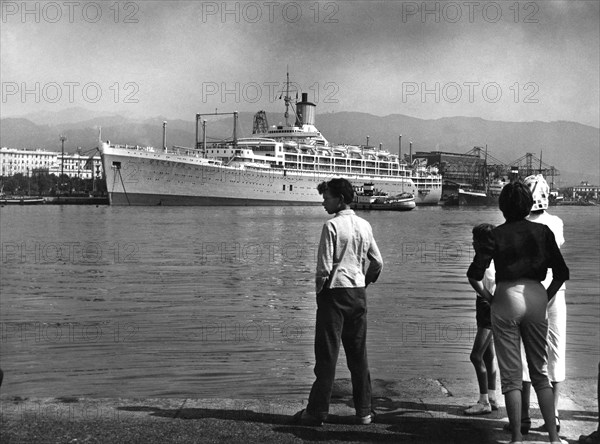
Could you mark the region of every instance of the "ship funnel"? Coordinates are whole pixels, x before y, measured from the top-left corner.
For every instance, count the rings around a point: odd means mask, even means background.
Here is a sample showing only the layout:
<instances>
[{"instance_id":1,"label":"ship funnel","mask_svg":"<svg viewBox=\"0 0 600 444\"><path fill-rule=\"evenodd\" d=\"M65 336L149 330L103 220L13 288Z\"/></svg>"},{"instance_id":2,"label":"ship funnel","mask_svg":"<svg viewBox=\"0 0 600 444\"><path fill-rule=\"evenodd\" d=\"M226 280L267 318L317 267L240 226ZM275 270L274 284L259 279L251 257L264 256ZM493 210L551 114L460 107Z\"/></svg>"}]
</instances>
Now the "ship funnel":
<instances>
[{"instance_id":1,"label":"ship funnel","mask_svg":"<svg viewBox=\"0 0 600 444\"><path fill-rule=\"evenodd\" d=\"M308 93L302 93L302 101L297 103L296 108L297 119L296 123L300 126L306 124L311 125L315 125L315 115L316 105L308 101Z\"/></svg>"}]
</instances>

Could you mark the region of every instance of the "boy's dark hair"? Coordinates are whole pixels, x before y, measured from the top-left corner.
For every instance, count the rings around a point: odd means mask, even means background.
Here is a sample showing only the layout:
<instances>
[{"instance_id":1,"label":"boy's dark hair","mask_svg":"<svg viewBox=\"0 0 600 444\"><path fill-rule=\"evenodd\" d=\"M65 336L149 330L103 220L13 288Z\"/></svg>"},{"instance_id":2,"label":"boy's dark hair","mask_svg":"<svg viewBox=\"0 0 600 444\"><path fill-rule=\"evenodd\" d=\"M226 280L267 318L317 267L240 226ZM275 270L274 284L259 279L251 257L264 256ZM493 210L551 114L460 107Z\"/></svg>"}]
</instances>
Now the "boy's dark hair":
<instances>
[{"instance_id":1,"label":"boy's dark hair","mask_svg":"<svg viewBox=\"0 0 600 444\"><path fill-rule=\"evenodd\" d=\"M516 221L524 219L529 214L533 204L533 198L530 190L528 186L521 182L515 182L504 185L499 197L499 208L507 221Z\"/></svg>"},{"instance_id":2,"label":"boy's dark hair","mask_svg":"<svg viewBox=\"0 0 600 444\"><path fill-rule=\"evenodd\" d=\"M489 239L491 231L495 228L492 224L483 223L476 226L472 228L473 239L478 242L484 242Z\"/></svg>"},{"instance_id":3,"label":"boy's dark hair","mask_svg":"<svg viewBox=\"0 0 600 444\"><path fill-rule=\"evenodd\" d=\"M353 202L354 198L354 190L351 183L347 179L341 178L337 178L329 181L320 183L317 187L318 192L322 195L327 189L335 197L343 197L344 203L349 204Z\"/></svg>"}]
</instances>

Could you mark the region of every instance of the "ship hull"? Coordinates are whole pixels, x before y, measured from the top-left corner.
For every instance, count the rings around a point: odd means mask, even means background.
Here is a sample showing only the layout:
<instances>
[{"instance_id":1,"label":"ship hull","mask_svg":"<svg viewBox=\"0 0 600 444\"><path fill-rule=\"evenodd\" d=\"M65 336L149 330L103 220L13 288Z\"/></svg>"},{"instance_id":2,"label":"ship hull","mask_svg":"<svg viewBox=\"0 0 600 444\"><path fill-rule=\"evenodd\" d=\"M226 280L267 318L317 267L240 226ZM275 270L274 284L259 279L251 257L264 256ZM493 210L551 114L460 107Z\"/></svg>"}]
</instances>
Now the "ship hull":
<instances>
[{"instance_id":1,"label":"ship hull","mask_svg":"<svg viewBox=\"0 0 600 444\"><path fill-rule=\"evenodd\" d=\"M417 204L436 205L441 195L441 184L439 190L431 189L420 196L414 182L408 178L359 175L347 175L343 173L274 169L252 169L238 168L221 165L209 165L207 159L131 148L126 149L103 145L102 156L110 205L214 206L320 205L323 201L316 188L319 183L335 177L345 177L355 185L361 185L365 182L373 182L381 189L392 195L407 192L413 193Z\"/></svg>"},{"instance_id":2,"label":"ship hull","mask_svg":"<svg viewBox=\"0 0 600 444\"><path fill-rule=\"evenodd\" d=\"M489 195L485 193L473 192L464 192L461 190L459 190L458 199L458 204L461 206L498 206L498 196L493 195Z\"/></svg>"},{"instance_id":3,"label":"ship hull","mask_svg":"<svg viewBox=\"0 0 600 444\"><path fill-rule=\"evenodd\" d=\"M438 185L427 185L423 188L417 186L417 191L418 192L414 193L415 199L415 204L420 206L433 205L437 206L441 198L441 183Z\"/></svg>"},{"instance_id":4,"label":"ship hull","mask_svg":"<svg viewBox=\"0 0 600 444\"><path fill-rule=\"evenodd\" d=\"M153 194L143 193L126 193L114 192L109 194L110 204L120 206L124 205L147 206L279 206L284 205L293 206L320 205L321 202L300 202L292 200L281 200L259 199L237 198L180 195Z\"/></svg>"}]
</instances>

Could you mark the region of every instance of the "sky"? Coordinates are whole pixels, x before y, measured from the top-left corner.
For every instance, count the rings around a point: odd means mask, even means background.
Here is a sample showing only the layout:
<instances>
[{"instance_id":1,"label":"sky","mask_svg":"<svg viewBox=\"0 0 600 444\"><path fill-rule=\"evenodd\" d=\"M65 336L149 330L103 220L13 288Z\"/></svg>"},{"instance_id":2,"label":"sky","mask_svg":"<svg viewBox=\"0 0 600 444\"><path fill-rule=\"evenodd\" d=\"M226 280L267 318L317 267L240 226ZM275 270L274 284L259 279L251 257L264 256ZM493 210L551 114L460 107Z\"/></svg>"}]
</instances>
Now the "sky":
<instances>
[{"instance_id":1,"label":"sky","mask_svg":"<svg viewBox=\"0 0 600 444\"><path fill-rule=\"evenodd\" d=\"M294 100L297 92L306 92L319 113L351 111L379 115L401 114L424 119L463 116L505 121L572 121L600 128L599 108L600 50L600 1L385 1L289 1L283 0L239 2L207 1L80 1L28 2L3 0L0 39L2 98L0 114L4 118L77 107L138 118L161 117L193 121L195 113L243 111L283 112L283 103L279 98L289 72Z\"/></svg>"}]
</instances>

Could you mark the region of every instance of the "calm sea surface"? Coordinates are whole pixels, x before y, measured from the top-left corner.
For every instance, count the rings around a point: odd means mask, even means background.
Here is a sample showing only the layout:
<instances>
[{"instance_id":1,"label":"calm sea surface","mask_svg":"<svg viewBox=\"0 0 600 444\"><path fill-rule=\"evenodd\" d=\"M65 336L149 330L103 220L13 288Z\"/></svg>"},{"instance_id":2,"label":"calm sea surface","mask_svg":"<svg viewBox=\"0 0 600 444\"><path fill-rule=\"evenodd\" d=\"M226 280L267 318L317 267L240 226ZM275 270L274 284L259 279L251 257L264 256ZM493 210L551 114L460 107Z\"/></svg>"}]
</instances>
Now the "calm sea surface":
<instances>
[{"instance_id":1,"label":"calm sea surface","mask_svg":"<svg viewBox=\"0 0 600 444\"><path fill-rule=\"evenodd\" d=\"M5 373L3 395L129 397L173 396L250 398L259 394L306 398L313 376L313 332L316 306L313 279L316 249L322 225L329 216L321 207L207 207L12 206L0 208L2 257L0 314L1 330L1 366ZM475 330L475 295L464 276L473 254L471 244L471 227L480 222L502 223L498 209L420 207L408 213L362 212L371 223L386 264L380 280L368 289L369 319L368 351L373 378L390 380L409 377L464 377L475 376L469 357ZM567 285L568 317L567 377L596 376L599 358L600 220L598 207L557 207L550 210L564 220L566 241L562 250L572 275ZM349 377L342 351L338 367L338 377Z\"/></svg>"}]
</instances>

